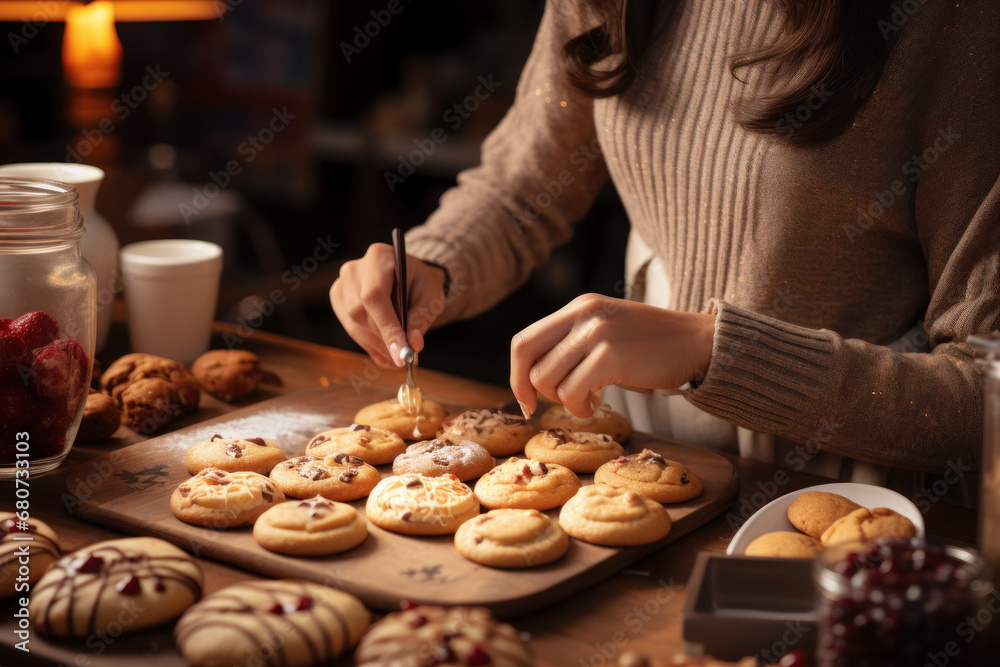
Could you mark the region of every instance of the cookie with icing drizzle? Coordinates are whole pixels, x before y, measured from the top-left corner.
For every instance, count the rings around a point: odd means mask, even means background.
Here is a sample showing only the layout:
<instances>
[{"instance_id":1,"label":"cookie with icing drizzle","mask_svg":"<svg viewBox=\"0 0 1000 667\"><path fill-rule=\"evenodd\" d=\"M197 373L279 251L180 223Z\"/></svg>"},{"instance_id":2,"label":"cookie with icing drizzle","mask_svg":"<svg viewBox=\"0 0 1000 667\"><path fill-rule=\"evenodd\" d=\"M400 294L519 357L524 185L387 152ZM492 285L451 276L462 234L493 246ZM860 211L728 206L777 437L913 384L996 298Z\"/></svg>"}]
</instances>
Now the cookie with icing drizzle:
<instances>
[{"instance_id":1,"label":"cookie with icing drizzle","mask_svg":"<svg viewBox=\"0 0 1000 667\"><path fill-rule=\"evenodd\" d=\"M405 452L397 457L393 463L393 473L397 474L416 473L434 477L449 473L453 474L463 481L480 477L496 465L495 460L485 448L474 442L466 440L454 444L440 439L434 439L410 445Z\"/></svg>"},{"instance_id":2,"label":"cookie with icing drizzle","mask_svg":"<svg viewBox=\"0 0 1000 667\"><path fill-rule=\"evenodd\" d=\"M292 458L275 466L270 475L276 486L287 496L298 498L308 498L317 495L336 501L347 501L360 499L366 497L381 479L378 470L358 457L345 453L322 456L306 455Z\"/></svg>"},{"instance_id":3,"label":"cookie with icing drizzle","mask_svg":"<svg viewBox=\"0 0 1000 667\"><path fill-rule=\"evenodd\" d=\"M193 475L206 468L213 467L232 472L247 471L267 475L275 465L286 459L280 448L260 437L230 438L215 434L210 439L194 445L186 454L185 465L188 472Z\"/></svg>"},{"instance_id":4,"label":"cookie with icing drizzle","mask_svg":"<svg viewBox=\"0 0 1000 667\"><path fill-rule=\"evenodd\" d=\"M537 510L495 509L476 517L460 526L455 537L456 548L461 555L475 562L492 567L519 568L543 565L561 558L568 550L569 538L558 522Z\"/></svg>"},{"instance_id":5,"label":"cookie with icing drizzle","mask_svg":"<svg viewBox=\"0 0 1000 667\"><path fill-rule=\"evenodd\" d=\"M406 610L388 615L374 625L364 637L355 654L355 666L360 667L423 667L430 664L444 664L457 666L528 667L534 664L529 647L515 628L494 618L488 609L476 607L455 607L448 609L436 606L417 606Z\"/></svg>"},{"instance_id":6,"label":"cookie with icing drizzle","mask_svg":"<svg viewBox=\"0 0 1000 667\"><path fill-rule=\"evenodd\" d=\"M370 624L370 614L357 598L336 589L311 582L292 580L242 582L212 593L190 608L178 621L174 634L178 650L189 664L195 667L207 667L247 665L279 665L283 667L304 667L329 664L355 646Z\"/></svg>"},{"instance_id":7,"label":"cookie with icing drizzle","mask_svg":"<svg viewBox=\"0 0 1000 667\"><path fill-rule=\"evenodd\" d=\"M661 455L648 449L643 449L640 453L619 457L602 465L595 473L594 478L595 482L631 489L659 503L675 503L688 501L700 495L703 490L702 480L682 463L666 459Z\"/></svg>"},{"instance_id":8,"label":"cookie with icing drizzle","mask_svg":"<svg viewBox=\"0 0 1000 667\"><path fill-rule=\"evenodd\" d=\"M101 542L72 553L56 561L31 590L29 613L33 626L47 636L63 638L83 638L102 632L133 632L158 625L176 618L200 597L203 578L200 567L187 553L166 541L148 537L134 537Z\"/></svg>"},{"instance_id":9,"label":"cookie with icing drizzle","mask_svg":"<svg viewBox=\"0 0 1000 667\"><path fill-rule=\"evenodd\" d=\"M22 558L27 558L28 577L27 582L32 585L41 577L51 563L61 557L55 532L44 522L31 517L26 522L19 521L13 512L0 512L0 600L14 594Z\"/></svg>"},{"instance_id":10,"label":"cookie with icing drizzle","mask_svg":"<svg viewBox=\"0 0 1000 667\"><path fill-rule=\"evenodd\" d=\"M395 398L364 407L354 416L354 421L359 424L366 424L390 431L407 440L423 440L434 436L447 416L446 410L438 403L425 399L418 413L412 414Z\"/></svg>"},{"instance_id":11,"label":"cookie with icing drizzle","mask_svg":"<svg viewBox=\"0 0 1000 667\"><path fill-rule=\"evenodd\" d=\"M596 483L582 488L560 510L559 523L570 536L591 543L610 546L633 546L658 541L668 534L673 524L665 508L659 503L625 487L618 487Z\"/></svg>"},{"instance_id":12,"label":"cookie with icing drizzle","mask_svg":"<svg viewBox=\"0 0 1000 667\"><path fill-rule=\"evenodd\" d=\"M552 428L536 435L525 445L525 453L527 457L550 463L560 464L577 473L593 473L604 463L625 454L624 448L610 436L604 433L594 433L557 428Z\"/></svg>"},{"instance_id":13,"label":"cookie with icing drizzle","mask_svg":"<svg viewBox=\"0 0 1000 667\"><path fill-rule=\"evenodd\" d=\"M407 448L401 436L388 430L361 423L349 426L328 430L314 436L307 445L305 454L320 457L343 453L358 457L370 465L381 465L390 463Z\"/></svg>"},{"instance_id":14,"label":"cookie with icing drizzle","mask_svg":"<svg viewBox=\"0 0 1000 667\"><path fill-rule=\"evenodd\" d=\"M193 525L216 528L231 528L250 525L267 509L285 500L284 495L269 478L257 473L244 471L230 472L216 468L207 468L180 484L173 493L170 500L171 511L180 520Z\"/></svg>"},{"instance_id":15,"label":"cookie with icing drizzle","mask_svg":"<svg viewBox=\"0 0 1000 667\"><path fill-rule=\"evenodd\" d=\"M513 415L498 410L481 409L468 411L446 418L437 434L437 438L454 443L468 440L483 446L492 456L508 456L522 451L526 443L535 433L535 427L521 416Z\"/></svg>"},{"instance_id":16,"label":"cookie with icing drizzle","mask_svg":"<svg viewBox=\"0 0 1000 667\"><path fill-rule=\"evenodd\" d=\"M581 483L577 475L564 466L557 464L548 464L542 461L512 457L480 478L475 485L475 493L482 505L491 509L501 508L546 510L558 507L571 498L580 487Z\"/></svg>"},{"instance_id":17,"label":"cookie with icing drizzle","mask_svg":"<svg viewBox=\"0 0 1000 667\"><path fill-rule=\"evenodd\" d=\"M366 506L366 515L371 522L384 529L404 534L417 535L436 535L453 534L461 524L479 514L480 506L471 489L451 473L435 478L417 474L404 474L383 479L370 494Z\"/></svg>"},{"instance_id":18,"label":"cookie with icing drizzle","mask_svg":"<svg viewBox=\"0 0 1000 667\"><path fill-rule=\"evenodd\" d=\"M544 430L559 428L577 431L607 434L618 443L625 443L631 435L632 431L631 424L625 416L612 410L608 404L601 404L590 418L579 418L572 414L562 405L557 404L547 410L541 417L541 426Z\"/></svg>"},{"instance_id":19,"label":"cookie with icing drizzle","mask_svg":"<svg viewBox=\"0 0 1000 667\"><path fill-rule=\"evenodd\" d=\"M256 541L263 547L271 551L296 556L329 555L351 549L364 542L367 536L367 524L354 507L345 503L335 502L318 495L308 499L285 502L266 510L254 523L253 534Z\"/></svg>"}]
</instances>

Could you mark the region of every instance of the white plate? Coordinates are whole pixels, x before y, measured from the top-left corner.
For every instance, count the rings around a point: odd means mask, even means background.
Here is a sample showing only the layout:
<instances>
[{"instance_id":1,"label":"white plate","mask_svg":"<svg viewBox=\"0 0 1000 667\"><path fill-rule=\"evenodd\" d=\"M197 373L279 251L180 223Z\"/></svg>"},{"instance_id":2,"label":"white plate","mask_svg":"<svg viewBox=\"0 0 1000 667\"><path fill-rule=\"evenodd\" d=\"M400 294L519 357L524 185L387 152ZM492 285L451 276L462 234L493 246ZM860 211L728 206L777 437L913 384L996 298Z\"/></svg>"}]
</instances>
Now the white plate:
<instances>
[{"instance_id":1,"label":"white plate","mask_svg":"<svg viewBox=\"0 0 1000 667\"><path fill-rule=\"evenodd\" d=\"M916 528L918 537L923 537L925 530L923 518L916 506L909 499L894 491L873 485L854 483L832 483L805 488L789 493L769 503L752 515L743 525L732 539L726 551L726 555L743 555L747 546L756 538L767 533L777 531L797 531L787 518L787 509L798 496L807 491L818 491L839 494L866 508L887 507L910 519Z\"/></svg>"}]
</instances>

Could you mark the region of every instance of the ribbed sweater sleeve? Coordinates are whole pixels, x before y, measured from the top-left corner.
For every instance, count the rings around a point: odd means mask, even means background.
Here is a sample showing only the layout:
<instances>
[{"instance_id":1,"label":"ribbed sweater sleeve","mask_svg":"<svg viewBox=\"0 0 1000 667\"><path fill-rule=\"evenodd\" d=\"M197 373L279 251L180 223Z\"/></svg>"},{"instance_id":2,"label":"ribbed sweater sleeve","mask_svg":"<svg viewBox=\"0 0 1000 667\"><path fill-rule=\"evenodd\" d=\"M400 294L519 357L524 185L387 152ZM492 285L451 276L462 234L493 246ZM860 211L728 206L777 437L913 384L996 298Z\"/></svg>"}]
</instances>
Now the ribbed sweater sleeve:
<instances>
[{"instance_id":1,"label":"ribbed sweater sleeve","mask_svg":"<svg viewBox=\"0 0 1000 667\"><path fill-rule=\"evenodd\" d=\"M701 386L686 393L688 400L711 414L744 427L808 443L822 433L822 449L866 461L906 468L941 471L951 462L974 463L979 460L983 424L982 403L983 382L970 345L964 342L968 335L1000 329L1000 184L998 180L948 254L938 245L927 250L934 289L921 332L914 333L900 351L854 339L845 339L833 331L796 326L716 299L710 305L717 314L713 358ZM924 347L929 342L931 353L906 352Z\"/></svg>"},{"instance_id":2,"label":"ribbed sweater sleeve","mask_svg":"<svg viewBox=\"0 0 1000 667\"><path fill-rule=\"evenodd\" d=\"M553 248L569 240L572 224L585 214L608 175L595 134L592 101L563 83L559 58L563 44L582 28L576 3L549 0L534 45L518 84L514 104L481 146L481 165L460 173L457 186L443 194L438 210L422 225L407 233L408 252L447 269L451 286L446 306L434 325L478 314L488 309L524 282L533 269L547 260Z\"/></svg>"}]
</instances>

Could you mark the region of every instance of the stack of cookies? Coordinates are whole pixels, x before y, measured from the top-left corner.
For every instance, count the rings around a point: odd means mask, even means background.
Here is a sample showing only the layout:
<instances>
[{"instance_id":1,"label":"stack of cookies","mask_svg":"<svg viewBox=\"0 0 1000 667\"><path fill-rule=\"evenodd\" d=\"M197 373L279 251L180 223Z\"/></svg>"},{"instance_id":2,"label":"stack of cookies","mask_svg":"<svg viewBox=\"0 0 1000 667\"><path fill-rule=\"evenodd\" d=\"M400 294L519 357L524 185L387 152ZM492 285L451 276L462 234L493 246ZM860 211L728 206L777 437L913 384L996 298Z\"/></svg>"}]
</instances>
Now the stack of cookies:
<instances>
[{"instance_id":1,"label":"stack of cookies","mask_svg":"<svg viewBox=\"0 0 1000 667\"><path fill-rule=\"evenodd\" d=\"M788 531L779 531L767 533L758 537L747 546L744 555L751 556L812 559L828 547L845 543L885 538L910 538L916 536L916 528L908 518L888 508L865 508L840 495L826 492L808 491L799 495L787 510L788 521L800 532Z\"/></svg>"}]
</instances>

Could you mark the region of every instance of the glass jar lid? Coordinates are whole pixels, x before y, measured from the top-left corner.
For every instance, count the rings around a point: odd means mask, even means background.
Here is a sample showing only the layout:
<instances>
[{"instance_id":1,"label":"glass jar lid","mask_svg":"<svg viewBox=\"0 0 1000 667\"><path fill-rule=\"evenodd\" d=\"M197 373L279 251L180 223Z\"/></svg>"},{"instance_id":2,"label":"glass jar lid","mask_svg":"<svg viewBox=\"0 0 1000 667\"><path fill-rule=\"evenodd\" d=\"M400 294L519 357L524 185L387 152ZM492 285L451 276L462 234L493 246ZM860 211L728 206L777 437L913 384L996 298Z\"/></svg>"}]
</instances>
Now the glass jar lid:
<instances>
[{"instance_id":1,"label":"glass jar lid","mask_svg":"<svg viewBox=\"0 0 1000 667\"><path fill-rule=\"evenodd\" d=\"M74 186L56 181L25 178L0 178L0 242L43 242L55 240L70 240L79 238L84 231L78 203L78 194Z\"/></svg>"}]
</instances>

